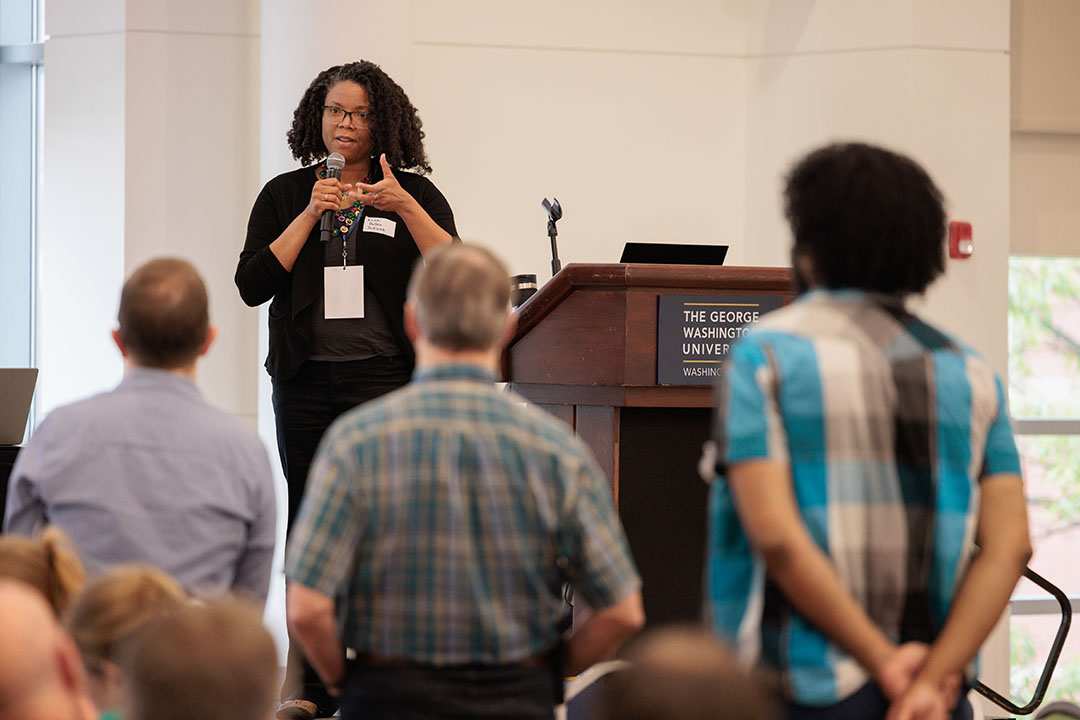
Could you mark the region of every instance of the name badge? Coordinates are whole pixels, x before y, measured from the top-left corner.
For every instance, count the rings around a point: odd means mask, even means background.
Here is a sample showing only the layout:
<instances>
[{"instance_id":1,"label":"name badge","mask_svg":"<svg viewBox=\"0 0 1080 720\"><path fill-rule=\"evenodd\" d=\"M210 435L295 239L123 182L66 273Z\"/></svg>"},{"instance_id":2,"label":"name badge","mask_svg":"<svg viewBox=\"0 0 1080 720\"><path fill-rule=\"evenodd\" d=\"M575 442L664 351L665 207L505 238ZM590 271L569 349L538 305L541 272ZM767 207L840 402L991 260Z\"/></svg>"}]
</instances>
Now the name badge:
<instances>
[{"instance_id":1,"label":"name badge","mask_svg":"<svg viewBox=\"0 0 1080 720\"><path fill-rule=\"evenodd\" d=\"M363 265L343 266L334 266L324 267L324 319L364 318L364 278Z\"/></svg>"},{"instance_id":2,"label":"name badge","mask_svg":"<svg viewBox=\"0 0 1080 720\"><path fill-rule=\"evenodd\" d=\"M396 222L387 218L368 216L364 218L363 227L363 231L376 233L391 237L394 237L396 230Z\"/></svg>"}]
</instances>

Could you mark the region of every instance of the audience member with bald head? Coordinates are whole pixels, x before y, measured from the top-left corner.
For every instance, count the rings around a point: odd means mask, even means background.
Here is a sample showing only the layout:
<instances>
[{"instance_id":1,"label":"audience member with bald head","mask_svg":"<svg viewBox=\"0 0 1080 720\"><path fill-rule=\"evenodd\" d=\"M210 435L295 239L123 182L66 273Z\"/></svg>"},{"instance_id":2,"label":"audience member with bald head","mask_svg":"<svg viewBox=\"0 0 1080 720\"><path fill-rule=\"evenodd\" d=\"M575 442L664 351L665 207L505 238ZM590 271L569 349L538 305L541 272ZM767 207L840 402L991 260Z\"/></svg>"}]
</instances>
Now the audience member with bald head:
<instances>
[{"instance_id":1,"label":"audience member with bald head","mask_svg":"<svg viewBox=\"0 0 1080 720\"><path fill-rule=\"evenodd\" d=\"M91 575L121 563L148 563L166 571L190 591L213 596L235 590L262 604L268 588L276 532L274 487L267 452L254 430L206 402L195 383L197 360L208 351L217 333L209 321L207 290L194 267L182 259L154 259L135 270L122 289L114 340L126 362L124 380L113 390L52 411L33 434L13 467L4 523L5 532L31 536L47 519L67 531Z\"/></svg>"},{"instance_id":2,"label":"audience member with bald head","mask_svg":"<svg viewBox=\"0 0 1080 720\"><path fill-rule=\"evenodd\" d=\"M240 602L217 602L206 605L191 605L150 622L136 636L122 655L121 665L130 682L132 720L267 720L276 702L278 663L275 645L256 608Z\"/></svg>"},{"instance_id":3,"label":"audience member with bald head","mask_svg":"<svg viewBox=\"0 0 1080 720\"><path fill-rule=\"evenodd\" d=\"M760 680L738 665L729 651L703 630L673 628L655 631L644 636L630 648L625 658L631 665L609 677L604 705L603 720L771 720L779 717L777 705Z\"/></svg>"},{"instance_id":4,"label":"audience member with bald head","mask_svg":"<svg viewBox=\"0 0 1080 720\"><path fill-rule=\"evenodd\" d=\"M84 673L74 643L63 633L50 607L40 592L21 582L0 578L0 720L89 720L96 717L85 693Z\"/></svg>"}]
</instances>

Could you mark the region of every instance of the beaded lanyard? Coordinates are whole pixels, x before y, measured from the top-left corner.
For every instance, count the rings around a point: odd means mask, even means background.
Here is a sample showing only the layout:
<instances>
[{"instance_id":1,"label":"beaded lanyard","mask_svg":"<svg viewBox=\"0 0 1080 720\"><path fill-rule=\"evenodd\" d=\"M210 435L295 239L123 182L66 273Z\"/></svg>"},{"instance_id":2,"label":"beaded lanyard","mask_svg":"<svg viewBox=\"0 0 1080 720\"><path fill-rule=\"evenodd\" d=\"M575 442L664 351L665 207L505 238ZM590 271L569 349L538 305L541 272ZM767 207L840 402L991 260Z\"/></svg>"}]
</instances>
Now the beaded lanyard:
<instances>
[{"instance_id":1,"label":"beaded lanyard","mask_svg":"<svg viewBox=\"0 0 1080 720\"><path fill-rule=\"evenodd\" d=\"M331 234L334 238L340 234L347 234L349 230L363 212L363 205L357 198L352 206L343 210L339 210L334 214L339 226L332 229ZM320 179L324 179L328 176L325 164L317 170L317 175ZM370 184L370 178L365 176L361 182L364 184Z\"/></svg>"},{"instance_id":2,"label":"beaded lanyard","mask_svg":"<svg viewBox=\"0 0 1080 720\"><path fill-rule=\"evenodd\" d=\"M331 237L343 236L342 258L344 267L347 262L347 236L353 224L357 221L364 211L364 205L357 198L351 207L336 211L335 216L338 225L331 230ZM317 171L317 176L321 179L325 179L327 175L326 165L322 165ZM365 176L361 181L364 185L370 183L369 177Z\"/></svg>"}]
</instances>

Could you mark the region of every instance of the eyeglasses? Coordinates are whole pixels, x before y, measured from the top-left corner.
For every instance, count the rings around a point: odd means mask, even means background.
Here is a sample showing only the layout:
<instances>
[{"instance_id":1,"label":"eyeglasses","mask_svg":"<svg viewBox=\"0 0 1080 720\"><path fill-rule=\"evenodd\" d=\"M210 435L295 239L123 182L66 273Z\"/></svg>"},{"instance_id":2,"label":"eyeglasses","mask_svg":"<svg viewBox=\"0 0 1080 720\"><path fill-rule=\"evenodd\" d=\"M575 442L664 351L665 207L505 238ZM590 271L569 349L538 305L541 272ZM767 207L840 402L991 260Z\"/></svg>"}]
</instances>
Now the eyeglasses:
<instances>
[{"instance_id":1,"label":"eyeglasses","mask_svg":"<svg viewBox=\"0 0 1080 720\"><path fill-rule=\"evenodd\" d=\"M324 112L325 116L336 123L340 122L344 116L348 116L353 127L364 128L368 127L368 119L370 115L370 111L347 111L342 108L334 106L324 106Z\"/></svg>"}]
</instances>

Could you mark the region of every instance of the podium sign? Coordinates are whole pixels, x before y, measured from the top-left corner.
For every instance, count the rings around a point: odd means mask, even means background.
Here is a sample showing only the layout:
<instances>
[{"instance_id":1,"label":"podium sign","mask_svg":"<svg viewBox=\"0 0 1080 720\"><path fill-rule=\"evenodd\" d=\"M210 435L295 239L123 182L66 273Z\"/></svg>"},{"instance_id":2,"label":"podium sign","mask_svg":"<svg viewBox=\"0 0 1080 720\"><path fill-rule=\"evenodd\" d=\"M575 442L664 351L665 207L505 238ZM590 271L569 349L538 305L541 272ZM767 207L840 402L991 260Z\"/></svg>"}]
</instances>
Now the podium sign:
<instances>
[{"instance_id":1,"label":"podium sign","mask_svg":"<svg viewBox=\"0 0 1080 720\"><path fill-rule=\"evenodd\" d=\"M711 385L720 370L724 358L736 340L740 337L767 312L780 307L783 300L778 296L746 296L660 295L659 300L657 331L657 385Z\"/></svg>"}]
</instances>

